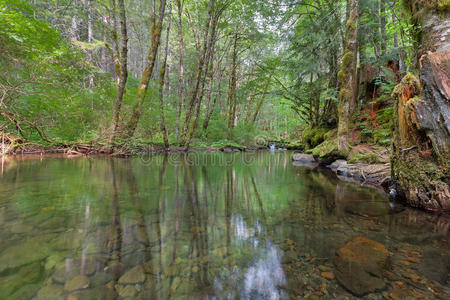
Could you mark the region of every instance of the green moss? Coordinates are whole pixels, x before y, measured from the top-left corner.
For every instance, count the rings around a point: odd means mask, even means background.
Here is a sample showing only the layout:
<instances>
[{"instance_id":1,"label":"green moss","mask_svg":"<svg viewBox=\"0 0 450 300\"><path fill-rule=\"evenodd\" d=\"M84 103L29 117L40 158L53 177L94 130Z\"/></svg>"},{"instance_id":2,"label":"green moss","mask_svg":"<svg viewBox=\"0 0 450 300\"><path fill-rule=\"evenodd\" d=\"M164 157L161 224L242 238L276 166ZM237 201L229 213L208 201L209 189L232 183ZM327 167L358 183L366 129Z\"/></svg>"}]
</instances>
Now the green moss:
<instances>
[{"instance_id":1,"label":"green moss","mask_svg":"<svg viewBox=\"0 0 450 300\"><path fill-rule=\"evenodd\" d=\"M351 99L352 97L352 91L348 89L344 88L341 88L339 95L339 99Z\"/></svg>"},{"instance_id":2,"label":"green moss","mask_svg":"<svg viewBox=\"0 0 450 300\"><path fill-rule=\"evenodd\" d=\"M333 139L335 140L329 140L325 141L313 149L312 148L311 154L313 154L313 155L321 158L330 153L334 151L337 151L337 139Z\"/></svg>"},{"instance_id":3,"label":"green moss","mask_svg":"<svg viewBox=\"0 0 450 300\"><path fill-rule=\"evenodd\" d=\"M320 144L326 139L325 136L329 130L329 129L321 127L308 127L303 130L302 135L302 141L307 147L309 149L313 148Z\"/></svg>"},{"instance_id":4,"label":"green moss","mask_svg":"<svg viewBox=\"0 0 450 300\"><path fill-rule=\"evenodd\" d=\"M331 140L327 140L322 143L310 151L310 152L319 163L323 165L328 165L338 159L346 159L350 151L350 148L346 151L338 151L338 142L336 138Z\"/></svg>"},{"instance_id":5,"label":"green moss","mask_svg":"<svg viewBox=\"0 0 450 300\"><path fill-rule=\"evenodd\" d=\"M444 12L450 10L450 0L438 0L438 9L440 12Z\"/></svg>"},{"instance_id":6,"label":"green moss","mask_svg":"<svg viewBox=\"0 0 450 300\"><path fill-rule=\"evenodd\" d=\"M379 157L380 156L376 153L372 152L373 153L359 153L351 158L348 162L351 163L366 163L373 164L378 163L380 162Z\"/></svg>"},{"instance_id":7,"label":"green moss","mask_svg":"<svg viewBox=\"0 0 450 300\"><path fill-rule=\"evenodd\" d=\"M448 200L443 199L444 192L448 187L447 183L450 179L450 169L447 162L442 165L438 165L432 160L423 158L416 150L412 150L405 155L395 155L392 160L392 165L393 175L396 180L400 192L405 195L409 205L417 207L422 207L426 206L429 208L433 206L432 202L435 201L434 205L436 209L440 209L437 203L447 201L447 206L450 204Z\"/></svg>"},{"instance_id":8,"label":"green moss","mask_svg":"<svg viewBox=\"0 0 450 300\"><path fill-rule=\"evenodd\" d=\"M211 147L214 148L218 148L220 149L228 147L242 149L246 149L247 147L243 145L241 145L233 141L226 140L222 140L211 144Z\"/></svg>"},{"instance_id":9,"label":"green moss","mask_svg":"<svg viewBox=\"0 0 450 300\"><path fill-rule=\"evenodd\" d=\"M405 87L408 86L412 89L412 96L420 94L421 90L421 87L419 79L414 75L412 73L408 73L401 81L401 83L396 86L393 91L392 95L396 100L400 96L401 96L404 91Z\"/></svg>"},{"instance_id":10,"label":"green moss","mask_svg":"<svg viewBox=\"0 0 450 300\"><path fill-rule=\"evenodd\" d=\"M337 129L331 129L333 130L329 130L324 136L325 140L329 140L336 136L337 132Z\"/></svg>"},{"instance_id":11,"label":"green moss","mask_svg":"<svg viewBox=\"0 0 450 300\"><path fill-rule=\"evenodd\" d=\"M356 25L356 23L355 18L351 17L347 20L346 25L346 27L349 29L353 29Z\"/></svg>"},{"instance_id":12,"label":"green moss","mask_svg":"<svg viewBox=\"0 0 450 300\"><path fill-rule=\"evenodd\" d=\"M341 68L339 72L338 73L338 79L341 84L343 84L347 79L349 67L353 60L353 55L351 51L346 50L346 51L343 57L342 62Z\"/></svg>"},{"instance_id":13,"label":"green moss","mask_svg":"<svg viewBox=\"0 0 450 300\"><path fill-rule=\"evenodd\" d=\"M450 0L401 0L401 4L404 12L410 17L414 20L420 20L425 14L426 9L435 9L441 13L448 12L450 9Z\"/></svg>"}]
</instances>

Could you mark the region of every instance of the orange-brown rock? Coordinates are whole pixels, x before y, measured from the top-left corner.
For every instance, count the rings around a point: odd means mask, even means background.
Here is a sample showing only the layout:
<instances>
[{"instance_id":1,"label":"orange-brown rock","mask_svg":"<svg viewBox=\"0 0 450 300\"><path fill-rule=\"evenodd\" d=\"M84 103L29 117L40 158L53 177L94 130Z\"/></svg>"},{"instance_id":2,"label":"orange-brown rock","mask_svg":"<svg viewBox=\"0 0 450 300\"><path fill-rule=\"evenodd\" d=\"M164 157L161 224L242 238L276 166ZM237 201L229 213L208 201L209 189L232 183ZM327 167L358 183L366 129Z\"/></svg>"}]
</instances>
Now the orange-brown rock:
<instances>
[{"instance_id":1,"label":"orange-brown rock","mask_svg":"<svg viewBox=\"0 0 450 300\"><path fill-rule=\"evenodd\" d=\"M382 290L385 286L383 275L384 271L389 267L389 254L386 248L381 244L363 237L357 237L350 240L341 248L336 251L333 261L336 268L336 278L340 284L357 296L361 296L374 291Z\"/></svg>"}]
</instances>

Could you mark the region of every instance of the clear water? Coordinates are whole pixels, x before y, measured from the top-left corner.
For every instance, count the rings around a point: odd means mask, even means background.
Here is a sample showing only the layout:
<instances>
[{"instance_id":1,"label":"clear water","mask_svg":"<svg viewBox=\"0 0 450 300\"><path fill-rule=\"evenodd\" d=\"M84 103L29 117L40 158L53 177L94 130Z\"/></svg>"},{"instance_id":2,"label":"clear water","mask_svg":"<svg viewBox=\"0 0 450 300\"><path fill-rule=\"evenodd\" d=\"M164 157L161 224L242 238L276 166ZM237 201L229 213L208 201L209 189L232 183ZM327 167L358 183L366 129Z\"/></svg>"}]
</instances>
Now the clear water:
<instances>
[{"instance_id":1,"label":"clear water","mask_svg":"<svg viewBox=\"0 0 450 300\"><path fill-rule=\"evenodd\" d=\"M202 153L125 159L104 157L67 159L62 157L16 158L3 161L0 178L0 299L212 299L287 299L353 297L333 279L325 278L323 272L333 273L332 254L351 237L363 236L383 243L399 263L395 264L385 290L366 296L374 299L393 294L401 299L405 288L425 297L447 297L448 293L448 276L450 263L449 220L444 216L437 216L391 204L385 194L377 190L340 181L330 172L291 165L291 152L232 153Z\"/></svg>"}]
</instances>

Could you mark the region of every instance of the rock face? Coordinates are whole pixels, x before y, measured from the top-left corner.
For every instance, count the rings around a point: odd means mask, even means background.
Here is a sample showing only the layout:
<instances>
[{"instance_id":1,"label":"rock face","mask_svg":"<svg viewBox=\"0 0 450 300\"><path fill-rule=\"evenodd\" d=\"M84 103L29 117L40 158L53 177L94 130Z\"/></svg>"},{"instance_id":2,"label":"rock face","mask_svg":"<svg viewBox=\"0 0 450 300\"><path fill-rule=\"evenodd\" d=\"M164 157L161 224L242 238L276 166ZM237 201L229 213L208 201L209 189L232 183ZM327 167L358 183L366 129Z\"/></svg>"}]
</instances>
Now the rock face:
<instances>
[{"instance_id":1,"label":"rock face","mask_svg":"<svg viewBox=\"0 0 450 300\"><path fill-rule=\"evenodd\" d=\"M398 183L397 189L409 205L431 211L450 211L450 170L449 166L450 156L450 58L450 5L448 1L431 1L405 0L404 5L410 12L412 21L422 27L422 33L420 38L421 46L418 63L420 70L420 79L408 74L394 90L393 95L395 100L397 117L395 121L394 144L392 162L393 174Z\"/></svg>"},{"instance_id":2,"label":"rock face","mask_svg":"<svg viewBox=\"0 0 450 300\"><path fill-rule=\"evenodd\" d=\"M382 289L386 286L382 275L389 265L389 255L387 249L381 244L363 237L357 237L350 240L341 248L337 250L333 259L336 270L336 278L340 284L357 296L361 296Z\"/></svg>"}]
</instances>

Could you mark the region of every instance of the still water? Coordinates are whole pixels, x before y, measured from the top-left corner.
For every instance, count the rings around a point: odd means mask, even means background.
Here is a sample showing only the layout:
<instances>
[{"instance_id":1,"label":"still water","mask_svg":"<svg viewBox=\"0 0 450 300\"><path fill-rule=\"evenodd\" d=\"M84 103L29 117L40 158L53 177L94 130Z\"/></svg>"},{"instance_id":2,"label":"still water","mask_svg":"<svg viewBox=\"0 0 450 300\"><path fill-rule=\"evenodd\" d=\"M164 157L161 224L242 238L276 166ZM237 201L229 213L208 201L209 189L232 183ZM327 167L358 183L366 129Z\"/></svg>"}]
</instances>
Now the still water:
<instances>
[{"instance_id":1,"label":"still water","mask_svg":"<svg viewBox=\"0 0 450 300\"><path fill-rule=\"evenodd\" d=\"M0 177L0 299L286 299L354 297L339 284L333 276L333 255L350 237L363 236L384 244L394 257L405 264L394 265L385 290L366 296L372 299L394 295L401 298L401 288L416 290L417 295L434 298L447 295L450 263L449 222L447 217L433 215L391 204L385 194L377 190L341 181L327 171L292 165L290 152L258 152L237 154L199 153L126 159L102 157L69 159L60 157L14 158L3 162ZM434 294L427 289L432 283Z\"/></svg>"}]
</instances>

